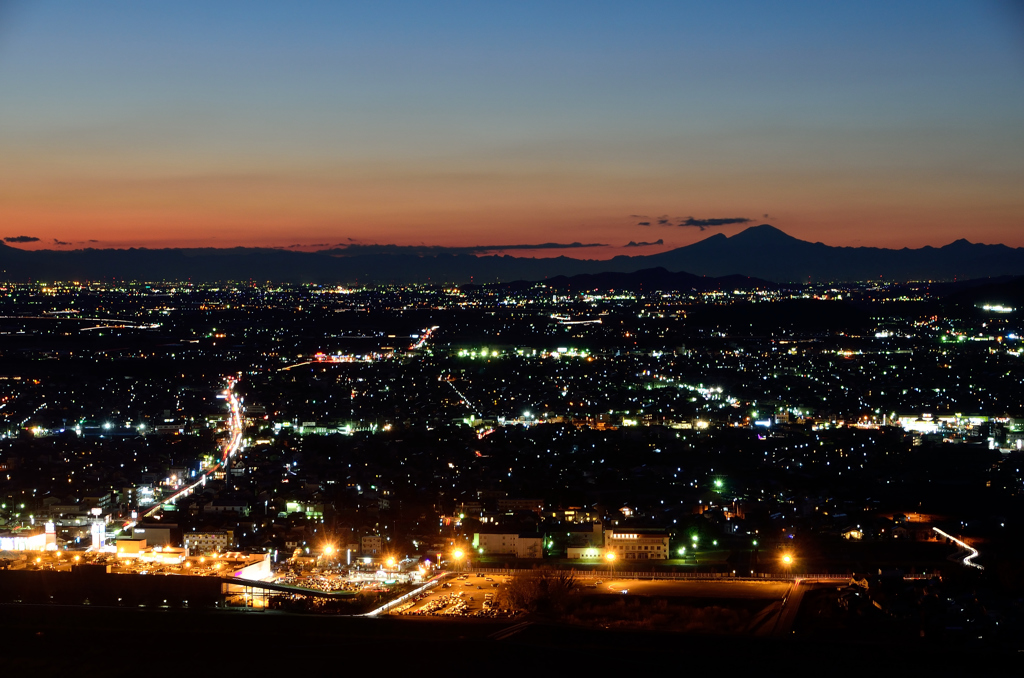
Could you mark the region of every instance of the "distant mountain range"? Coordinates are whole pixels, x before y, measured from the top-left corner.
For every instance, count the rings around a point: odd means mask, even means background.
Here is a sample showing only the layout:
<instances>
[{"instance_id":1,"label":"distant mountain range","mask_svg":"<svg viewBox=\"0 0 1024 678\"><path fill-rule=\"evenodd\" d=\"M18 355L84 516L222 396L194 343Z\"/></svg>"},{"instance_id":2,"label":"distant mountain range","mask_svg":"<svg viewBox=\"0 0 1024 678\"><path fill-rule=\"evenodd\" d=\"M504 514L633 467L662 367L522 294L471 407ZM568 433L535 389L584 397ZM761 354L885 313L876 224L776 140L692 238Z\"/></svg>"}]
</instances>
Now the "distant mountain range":
<instances>
[{"instance_id":1,"label":"distant mountain range","mask_svg":"<svg viewBox=\"0 0 1024 678\"><path fill-rule=\"evenodd\" d=\"M752 227L728 238L720 233L693 244L654 255L618 256L609 260L586 260L561 257L538 259L505 255L477 256L469 254L345 254L336 250L311 253L259 248L203 249L87 249L67 251L45 250L27 251L0 244L0 279L12 281L91 280L191 280L197 282L240 280L323 283L389 283L427 282L486 283L544 279L585 274L625 273L662 268L667 273L684 271L697 276L736 276L760 278L775 283L874 280L948 280L1024 274L1024 248L970 243L962 239L941 247L896 250L866 247L836 247L799 240L768 224Z\"/></svg>"}]
</instances>

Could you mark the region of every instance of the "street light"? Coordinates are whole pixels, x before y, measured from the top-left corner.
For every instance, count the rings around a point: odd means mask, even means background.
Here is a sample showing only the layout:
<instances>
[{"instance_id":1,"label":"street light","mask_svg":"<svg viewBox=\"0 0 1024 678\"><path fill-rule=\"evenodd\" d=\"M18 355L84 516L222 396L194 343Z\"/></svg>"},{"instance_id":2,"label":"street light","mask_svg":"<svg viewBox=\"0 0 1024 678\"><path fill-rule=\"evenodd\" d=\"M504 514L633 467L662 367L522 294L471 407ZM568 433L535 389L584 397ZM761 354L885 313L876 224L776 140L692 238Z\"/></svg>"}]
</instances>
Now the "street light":
<instances>
[{"instance_id":1,"label":"street light","mask_svg":"<svg viewBox=\"0 0 1024 678\"><path fill-rule=\"evenodd\" d=\"M466 554L460 549L456 549L452 552L452 556L456 563L457 568L461 569L461 561Z\"/></svg>"},{"instance_id":2,"label":"street light","mask_svg":"<svg viewBox=\"0 0 1024 678\"><path fill-rule=\"evenodd\" d=\"M615 561L617 557L616 553L609 551L605 553L604 559L608 562L609 568L609 578L612 578L614 575L614 567Z\"/></svg>"}]
</instances>

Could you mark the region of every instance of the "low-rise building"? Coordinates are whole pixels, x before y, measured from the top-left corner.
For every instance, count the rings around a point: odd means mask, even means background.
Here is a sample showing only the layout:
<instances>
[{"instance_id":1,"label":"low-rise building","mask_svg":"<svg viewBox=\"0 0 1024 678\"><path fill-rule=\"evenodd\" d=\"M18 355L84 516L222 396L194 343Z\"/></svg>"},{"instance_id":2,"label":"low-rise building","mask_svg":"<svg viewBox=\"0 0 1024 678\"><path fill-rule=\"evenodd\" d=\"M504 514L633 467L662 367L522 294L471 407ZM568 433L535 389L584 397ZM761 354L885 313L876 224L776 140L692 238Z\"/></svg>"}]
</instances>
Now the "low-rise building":
<instances>
[{"instance_id":1,"label":"low-rise building","mask_svg":"<svg viewBox=\"0 0 1024 678\"><path fill-rule=\"evenodd\" d=\"M248 502L242 499L224 498L219 498L205 504L203 507L203 513L235 513L241 516L247 516L249 512L249 507Z\"/></svg>"},{"instance_id":2,"label":"low-rise building","mask_svg":"<svg viewBox=\"0 0 1024 678\"><path fill-rule=\"evenodd\" d=\"M474 534L473 545L477 552L482 554L513 555L518 558L528 559L543 558L543 536L536 533L478 533Z\"/></svg>"},{"instance_id":3,"label":"low-rise building","mask_svg":"<svg viewBox=\"0 0 1024 678\"><path fill-rule=\"evenodd\" d=\"M544 503L543 499L517 498L499 498L497 501L497 510L504 513L525 512L533 512L540 516L543 513Z\"/></svg>"},{"instance_id":4,"label":"low-rise building","mask_svg":"<svg viewBox=\"0 0 1024 678\"><path fill-rule=\"evenodd\" d=\"M567 558L572 559L576 559L596 561L600 561L604 556L604 552L601 548L587 546L589 547L567 547Z\"/></svg>"},{"instance_id":5,"label":"low-rise building","mask_svg":"<svg viewBox=\"0 0 1024 678\"><path fill-rule=\"evenodd\" d=\"M664 560L669 558L669 534L665 530L644 528L614 528L605 531L605 550L614 553L618 559L635 560L654 559Z\"/></svg>"},{"instance_id":6,"label":"low-rise building","mask_svg":"<svg viewBox=\"0 0 1024 678\"><path fill-rule=\"evenodd\" d=\"M133 528L132 533L134 537L143 538L151 545L156 546L168 546L172 545L171 538L171 530L177 526L169 525L161 525L145 524L139 523Z\"/></svg>"},{"instance_id":7,"label":"low-rise building","mask_svg":"<svg viewBox=\"0 0 1024 678\"><path fill-rule=\"evenodd\" d=\"M197 555L217 552L222 553L231 549L234 544L234 534L232 530L219 531L187 532L184 536L184 545L190 555Z\"/></svg>"},{"instance_id":8,"label":"low-rise building","mask_svg":"<svg viewBox=\"0 0 1024 678\"><path fill-rule=\"evenodd\" d=\"M14 531L0 534L0 551L24 551L57 550L57 539L53 522L47 522L44 527L39 527L29 530Z\"/></svg>"},{"instance_id":9,"label":"low-rise building","mask_svg":"<svg viewBox=\"0 0 1024 678\"><path fill-rule=\"evenodd\" d=\"M368 535L362 537L360 541L361 551L363 555L375 556L382 554L383 542L381 535Z\"/></svg>"}]
</instances>

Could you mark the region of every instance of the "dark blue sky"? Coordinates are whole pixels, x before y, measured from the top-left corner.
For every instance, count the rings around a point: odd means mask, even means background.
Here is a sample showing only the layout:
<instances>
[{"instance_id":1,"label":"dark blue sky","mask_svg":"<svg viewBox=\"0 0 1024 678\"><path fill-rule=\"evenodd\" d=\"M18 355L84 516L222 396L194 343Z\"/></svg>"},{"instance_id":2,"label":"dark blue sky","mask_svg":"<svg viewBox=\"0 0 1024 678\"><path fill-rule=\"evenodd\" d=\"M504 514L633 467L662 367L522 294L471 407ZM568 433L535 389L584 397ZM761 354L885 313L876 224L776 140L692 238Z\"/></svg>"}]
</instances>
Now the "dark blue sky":
<instances>
[{"instance_id":1,"label":"dark blue sky","mask_svg":"<svg viewBox=\"0 0 1024 678\"><path fill-rule=\"evenodd\" d=\"M590 255L613 256L628 241L663 241L666 249L709 235L679 224L687 217L766 220L798 237L840 245L937 246L959 237L1024 246L1024 13L1011 2L518 2L512 3L376 2L33 2L3 2L0 19L0 221L10 233L40 237L39 246L96 240L109 246L364 243L467 245L494 242L599 241L616 245Z\"/></svg>"}]
</instances>

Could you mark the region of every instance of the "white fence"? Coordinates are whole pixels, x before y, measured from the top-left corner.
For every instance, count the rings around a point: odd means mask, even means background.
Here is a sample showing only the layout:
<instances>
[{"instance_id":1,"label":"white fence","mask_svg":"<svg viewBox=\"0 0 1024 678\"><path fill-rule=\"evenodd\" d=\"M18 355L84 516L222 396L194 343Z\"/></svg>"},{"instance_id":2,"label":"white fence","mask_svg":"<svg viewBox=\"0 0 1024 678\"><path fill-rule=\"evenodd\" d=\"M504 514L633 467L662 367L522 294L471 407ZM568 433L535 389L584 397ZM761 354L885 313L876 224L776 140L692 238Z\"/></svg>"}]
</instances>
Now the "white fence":
<instances>
[{"instance_id":1,"label":"white fence","mask_svg":"<svg viewBox=\"0 0 1024 678\"><path fill-rule=\"evenodd\" d=\"M538 574L542 572L570 572L578 579L654 580L703 580L790 581L811 579L844 581L851 579L853 575L849 573L792 573L788 574L770 573L754 573L746 575L739 575L729 572L716 573L692 572L624 571L603 569L599 570L533 569L477 568L471 570L453 571L449 574L472 577L478 574L489 575L501 575ZM915 574L904 575L903 579L927 579L940 574L939 573L924 575Z\"/></svg>"}]
</instances>

